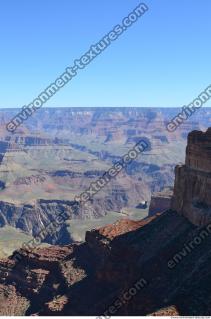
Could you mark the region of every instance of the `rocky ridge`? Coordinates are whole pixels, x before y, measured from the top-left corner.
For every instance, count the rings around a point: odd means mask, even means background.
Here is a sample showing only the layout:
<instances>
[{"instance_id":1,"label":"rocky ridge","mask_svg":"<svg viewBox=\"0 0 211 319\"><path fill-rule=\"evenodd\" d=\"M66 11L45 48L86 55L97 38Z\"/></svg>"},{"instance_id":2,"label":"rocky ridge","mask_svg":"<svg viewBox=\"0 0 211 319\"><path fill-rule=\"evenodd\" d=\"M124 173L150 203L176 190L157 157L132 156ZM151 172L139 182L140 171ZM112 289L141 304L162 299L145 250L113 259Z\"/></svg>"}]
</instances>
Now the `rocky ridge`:
<instances>
[{"instance_id":1,"label":"rocky ridge","mask_svg":"<svg viewBox=\"0 0 211 319\"><path fill-rule=\"evenodd\" d=\"M15 297L25 301L21 314L58 315L129 315L169 315L210 315L211 307L211 290L209 282L211 278L210 263L210 251L211 237L209 236L184 257L181 257L175 267L170 267L174 255L183 250L185 244L187 244L197 236L199 237L202 230L192 224L184 217L170 210L162 214L137 222L125 220L87 233L86 240L84 244L74 244L61 247L55 246L44 248L38 248L31 252L21 251L22 258L19 262L14 261L12 256L8 261L0 261L1 271L1 288L8 291L4 297L8 303L12 292ZM124 303L115 308L116 300L122 300L122 296L129 291L133 293ZM130 289L143 279L145 283L135 294ZM13 313L16 314L17 309L13 307Z\"/></svg>"}]
</instances>

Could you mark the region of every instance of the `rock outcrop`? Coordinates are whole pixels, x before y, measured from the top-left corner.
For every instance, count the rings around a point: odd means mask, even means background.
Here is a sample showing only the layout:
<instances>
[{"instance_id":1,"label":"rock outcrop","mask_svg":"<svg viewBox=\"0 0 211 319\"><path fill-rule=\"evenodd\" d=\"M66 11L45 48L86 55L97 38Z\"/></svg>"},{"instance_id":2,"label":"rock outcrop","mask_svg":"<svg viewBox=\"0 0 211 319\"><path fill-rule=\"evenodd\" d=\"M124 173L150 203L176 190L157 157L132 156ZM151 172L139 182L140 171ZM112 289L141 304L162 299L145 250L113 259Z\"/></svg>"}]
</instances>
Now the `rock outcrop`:
<instances>
[{"instance_id":1,"label":"rock outcrop","mask_svg":"<svg viewBox=\"0 0 211 319\"><path fill-rule=\"evenodd\" d=\"M191 132L188 136L188 144L186 150L186 160L185 165L180 165L175 168L175 180L174 193L172 201L172 208L189 219L193 223L196 225L201 226L208 224L211 220L211 198L210 194L211 184L211 127L206 132L196 131Z\"/></svg>"},{"instance_id":2,"label":"rock outcrop","mask_svg":"<svg viewBox=\"0 0 211 319\"><path fill-rule=\"evenodd\" d=\"M9 314L36 315L107 315L211 315L211 291L210 282L211 278L210 257L211 238L209 235L211 230L200 228L190 223L186 218L170 210L160 215L156 215L142 221L134 222L126 220L87 233L86 242L82 244L74 244L61 247L57 246L38 248L31 252L24 250L18 253L22 256L19 260L14 260L12 255L8 261L0 260L0 294L4 292L4 298L0 299L1 313L8 314L5 305L13 304ZM184 251L190 242L194 243L196 238L201 238L200 245L196 243L190 250ZM12 303L11 295L14 299L14 303Z\"/></svg>"},{"instance_id":3,"label":"rock outcrop","mask_svg":"<svg viewBox=\"0 0 211 319\"><path fill-rule=\"evenodd\" d=\"M173 193L173 191L171 187L163 189L161 192L156 192L152 194L149 209L149 216L151 216L160 212L170 209L171 205L171 201Z\"/></svg>"}]
</instances>

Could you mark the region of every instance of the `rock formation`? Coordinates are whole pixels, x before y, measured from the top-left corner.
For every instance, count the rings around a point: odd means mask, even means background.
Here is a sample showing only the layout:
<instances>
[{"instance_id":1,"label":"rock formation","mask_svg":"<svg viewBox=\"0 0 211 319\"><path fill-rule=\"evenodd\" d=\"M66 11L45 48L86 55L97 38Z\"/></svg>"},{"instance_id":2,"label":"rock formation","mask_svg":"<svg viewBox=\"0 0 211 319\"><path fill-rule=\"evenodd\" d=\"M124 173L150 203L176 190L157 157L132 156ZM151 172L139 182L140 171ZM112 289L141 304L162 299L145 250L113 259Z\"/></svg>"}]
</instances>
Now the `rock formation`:
<instances>
[{"instance_id":1,"label":"rock formation","mask_svg":"<svg viewBox=\"0 0 211 319\"><path fill-rule=\"evenodd\" d=\"M166 210L170 209L171 205L171 201L173 193L173 191L171 187L163 189L161 192L156 192L152 194L151 199L149 210L149 216L151 216L157 213L162 212Z\"/></svg>"},{"instance_id":2,"label":"rock formation","mask_svg":"<svg viewBox=\"0 0 211 319\"><path fill-rule=\"evenodd\" d=\"M185 165L180 165L175 168L175 180L174 193L172 201L172 208L189 219L193 223L196 225L201 226L208 224L211 220L211 192L210 194L211 186L211 127L206 132L196 131L191 132L188 136L188 144L186 150L186 160Z\"/></svg>"},{"instance_id":3,"label":"rock formation","mask_svg":"<svg viewBox=\"0 0 211 319\"><path fill-rule=\"evenodd\" d=\"M170 210L159 215L155 215L145 220L136 222L125 220L87 233L85 243L62 246L54 246L35 249L32 253L25 250L18 252L22 257L18 260L11 257L7 260L0 260L0 298L1 314L6 314L5 305L11 305L10 314L41 315L140 315L211 315L211 288L210 247L211 243L210 230L206 229L200 229L192 224L184 217ZM186 251L184 247L195 242L195 238L201 238L200 246L197 242L193 248ZM207 237L201 236L202 231L207 233Z\"/></svg>"}]
</instances>

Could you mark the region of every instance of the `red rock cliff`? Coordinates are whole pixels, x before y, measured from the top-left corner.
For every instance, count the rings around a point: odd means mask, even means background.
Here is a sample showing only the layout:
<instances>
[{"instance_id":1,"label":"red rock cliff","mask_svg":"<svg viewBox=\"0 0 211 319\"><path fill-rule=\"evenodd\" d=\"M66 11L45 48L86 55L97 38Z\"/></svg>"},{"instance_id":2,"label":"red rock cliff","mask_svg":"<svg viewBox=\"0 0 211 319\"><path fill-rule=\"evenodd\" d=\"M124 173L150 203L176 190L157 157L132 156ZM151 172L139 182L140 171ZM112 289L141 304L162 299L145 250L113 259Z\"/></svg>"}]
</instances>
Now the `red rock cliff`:
<instances>
[{"instance_id":1,"label":"red rock cliff","mask_svg":"<svg viewBox=\"0 0 211 319\"><path fill-rule=\"evenodd\" d=\"M210 194L211 184L211 127L206 132L196 131L191 132L188 136L188 144L186 150L186 160L185 165L177 166L175 170L175 178L174 193L172 201L172 208L189 219L194 224L200 226L208 224L211 220L211 198Z\"/></svg>"}]
</instances>

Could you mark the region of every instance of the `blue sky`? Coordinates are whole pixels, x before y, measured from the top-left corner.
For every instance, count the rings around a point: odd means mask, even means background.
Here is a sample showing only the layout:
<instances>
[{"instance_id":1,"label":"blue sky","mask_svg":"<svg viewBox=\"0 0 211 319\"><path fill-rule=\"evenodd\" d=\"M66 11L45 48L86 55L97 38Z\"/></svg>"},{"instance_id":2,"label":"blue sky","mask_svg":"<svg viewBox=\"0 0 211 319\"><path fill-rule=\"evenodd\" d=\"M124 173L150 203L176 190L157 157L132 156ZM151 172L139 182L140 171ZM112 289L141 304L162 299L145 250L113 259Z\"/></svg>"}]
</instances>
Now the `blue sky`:
<instances>
[{"instance_id":1,"label":"blue sky","mask_svg":"<svg viewBox=\"0 0 211 319\"><path fill-rule=\"evenodd\" d=\"M210 84L211 65L210 60L211 44L210 37L211 21L210 17L211 7L211 0L198 1L192 0L150 0L144 2L149 6L149 11L82 71L67 85L63 88L50 100L44 105L69 107L80 106L125 106L148 107L179 107L189 103L203 90ZM1 88L0 107L21 107L31 102L75 60L85 53L91 45L97 42L136 7L140 2L133 0L37 0L1 0L0 21L0 37L1 41L0 62L0 84Z\"/></svg>"}]
</instances>

